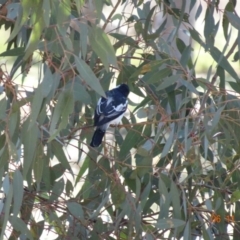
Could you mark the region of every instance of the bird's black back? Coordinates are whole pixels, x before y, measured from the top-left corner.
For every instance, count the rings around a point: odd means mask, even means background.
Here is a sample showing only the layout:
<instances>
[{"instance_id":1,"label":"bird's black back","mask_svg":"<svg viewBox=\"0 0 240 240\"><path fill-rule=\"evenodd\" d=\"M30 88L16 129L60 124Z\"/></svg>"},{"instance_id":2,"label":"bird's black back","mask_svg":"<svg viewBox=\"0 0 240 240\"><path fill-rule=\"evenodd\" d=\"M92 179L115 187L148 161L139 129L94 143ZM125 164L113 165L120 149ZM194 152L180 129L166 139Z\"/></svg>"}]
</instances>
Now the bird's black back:
<instances>
[{"instance_id":1,"label":"bird's black back","mask_svg":"<svg viewBox=\"0 0 240 240\"><path fill-rule=\"evenodd\" d=\"M106 97L108 98L101 97L98 102L97 106L95 110L94 121L94 126L100 126L110 122L115 119L117 118L125 112L127 108L128 100L127 102L127 97L129 93L129 88L126 84L122 84L117 87L111 90L106 92Z\"/></svg>"}]
</instances>

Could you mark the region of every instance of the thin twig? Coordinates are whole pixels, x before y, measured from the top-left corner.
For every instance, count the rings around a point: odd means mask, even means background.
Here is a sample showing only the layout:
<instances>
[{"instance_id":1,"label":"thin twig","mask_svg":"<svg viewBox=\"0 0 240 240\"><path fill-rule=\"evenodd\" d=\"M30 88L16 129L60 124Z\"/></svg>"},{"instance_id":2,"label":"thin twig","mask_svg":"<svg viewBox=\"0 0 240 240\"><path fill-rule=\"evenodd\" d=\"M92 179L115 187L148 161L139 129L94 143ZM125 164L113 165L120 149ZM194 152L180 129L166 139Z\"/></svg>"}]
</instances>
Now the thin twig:
<instances>
[{"instance_id":1,"label":"thin twig","mask_svg":"<svg viewBox=\"0 0 240 240\"><path fill-rule=\"evenodd\" d=\"M110 21L110 20L118 7L120 5L121 1L122 0L118 0L117 4L115 6L108 17L102 28L103 32L107 26L107 25Z\"/></svg>"}]
</instances>

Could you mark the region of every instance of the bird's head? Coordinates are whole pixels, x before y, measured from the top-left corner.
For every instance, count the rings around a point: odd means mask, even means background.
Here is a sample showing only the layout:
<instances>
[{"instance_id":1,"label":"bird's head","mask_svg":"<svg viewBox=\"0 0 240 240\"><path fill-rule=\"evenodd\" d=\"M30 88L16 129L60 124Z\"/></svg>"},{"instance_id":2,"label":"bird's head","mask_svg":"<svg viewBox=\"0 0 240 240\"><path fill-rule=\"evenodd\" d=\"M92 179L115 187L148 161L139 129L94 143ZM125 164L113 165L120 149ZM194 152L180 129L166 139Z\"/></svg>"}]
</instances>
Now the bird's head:
<instances>
[{"instance_id":1,"label":"bird's head","mask_svg":"<svg viewBox=\"0 0 240 240\"><path fill-rule=\"evenodd\" d=\"M118 91L120 91L126 98L128 96L130 91L128 85L126 84L121 84L117 86Z\"/></svg>"}]
</instances>

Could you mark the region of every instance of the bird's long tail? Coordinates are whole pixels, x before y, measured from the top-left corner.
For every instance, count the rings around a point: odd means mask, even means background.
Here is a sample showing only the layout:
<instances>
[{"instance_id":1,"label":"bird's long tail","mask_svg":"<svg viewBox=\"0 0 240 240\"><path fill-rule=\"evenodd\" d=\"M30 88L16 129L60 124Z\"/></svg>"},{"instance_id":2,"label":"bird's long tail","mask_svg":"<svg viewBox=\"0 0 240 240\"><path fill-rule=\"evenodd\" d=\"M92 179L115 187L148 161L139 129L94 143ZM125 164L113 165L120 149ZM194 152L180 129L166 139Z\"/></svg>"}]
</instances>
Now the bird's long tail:
<instances>
[{"instance_id":1,"label":"bird's long tail","mask_svg":"<svg viewBox=\"0 0 240 240\"><path fill-rule=\"evenodd\" d=\"M90 144L91 147L98 147L102 142L102 140L105 134L105 131L102 131L102 130L98 128L99 129L96 129L92 138L92 140Z\"/></svg>"}]
</instances>

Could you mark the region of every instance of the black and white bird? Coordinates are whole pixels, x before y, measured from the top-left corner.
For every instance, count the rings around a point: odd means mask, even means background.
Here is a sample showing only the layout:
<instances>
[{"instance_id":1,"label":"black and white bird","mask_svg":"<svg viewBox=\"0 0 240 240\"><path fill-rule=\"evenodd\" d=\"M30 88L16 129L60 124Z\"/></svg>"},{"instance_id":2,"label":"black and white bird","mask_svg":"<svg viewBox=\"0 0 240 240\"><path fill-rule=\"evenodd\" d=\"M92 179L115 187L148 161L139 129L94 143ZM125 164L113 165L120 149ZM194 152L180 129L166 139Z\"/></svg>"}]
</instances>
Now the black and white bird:
<instances>
[{"instance_id":1,"label":"black and white bird","mask_svg":"<svg viewBox=\"0 0 240 240\"><path fill-rule=\"evenodd\" d=\"M128 85L124 84L120 84L122 85L119 85L115 88L111 90L106 92L106 97L108 98L101 97L98 102L95 110L94 121L94 126L96 126L97 127L92 138L92 140L90 144L91 147L98 147L101 143L106 131L110 124L112 124L117 125L121 120L124 114L127 109L128 102L127 98L129 94L129 89Z\"/></svg>"}]
</instances>

